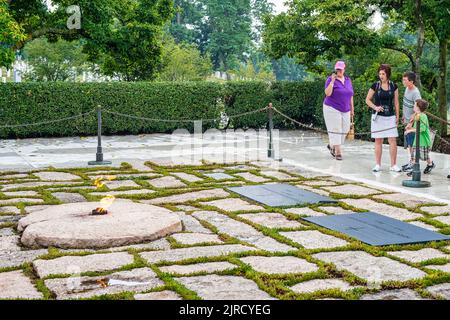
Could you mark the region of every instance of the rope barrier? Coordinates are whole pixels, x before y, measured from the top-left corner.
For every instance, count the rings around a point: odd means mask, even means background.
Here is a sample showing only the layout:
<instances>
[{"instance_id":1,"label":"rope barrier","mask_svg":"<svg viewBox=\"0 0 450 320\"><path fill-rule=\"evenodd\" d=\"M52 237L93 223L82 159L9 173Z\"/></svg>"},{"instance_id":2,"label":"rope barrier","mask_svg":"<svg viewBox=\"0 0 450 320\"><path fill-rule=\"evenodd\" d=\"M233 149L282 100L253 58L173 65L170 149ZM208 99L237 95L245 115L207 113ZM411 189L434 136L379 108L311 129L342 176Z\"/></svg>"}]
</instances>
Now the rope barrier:
<instances>
[{"instance_id":1,"label":"rope barrier","mask_svg":"<svg viewBox=\"0 0 450 320\"><path fill-rule=\"evenodd\" d=\"M50 124L64 121L76 119L90 114L95 112L95 110L93 110L88 112L73 116L59 119L52 120L39 122L34 123L22 124L10 125L6 125L0 126L0 129L7 128L13 128L24 127L40 125Z\"/></svg>"}]
</instances>

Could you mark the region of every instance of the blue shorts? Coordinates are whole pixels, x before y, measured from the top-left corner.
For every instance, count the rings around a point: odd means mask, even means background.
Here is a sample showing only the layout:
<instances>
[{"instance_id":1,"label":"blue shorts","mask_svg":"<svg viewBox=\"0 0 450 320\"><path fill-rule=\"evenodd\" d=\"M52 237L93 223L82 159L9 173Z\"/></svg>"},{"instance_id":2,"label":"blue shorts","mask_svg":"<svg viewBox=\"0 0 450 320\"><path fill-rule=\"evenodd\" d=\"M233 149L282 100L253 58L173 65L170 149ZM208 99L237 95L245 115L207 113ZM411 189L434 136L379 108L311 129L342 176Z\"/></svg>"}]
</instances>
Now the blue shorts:
<instances>
[{"instance_id":1,"label":"blue shorts","mask_svg":"<svg viewBox=\"0 0 450 320\"><path fill-rule=\"evenodd\" d=\"M405 139L404 144L405 142L405 147L412 147L414 142L415 136L415 132L411 132L405 135Z\"/></svg>"}]
</instances>

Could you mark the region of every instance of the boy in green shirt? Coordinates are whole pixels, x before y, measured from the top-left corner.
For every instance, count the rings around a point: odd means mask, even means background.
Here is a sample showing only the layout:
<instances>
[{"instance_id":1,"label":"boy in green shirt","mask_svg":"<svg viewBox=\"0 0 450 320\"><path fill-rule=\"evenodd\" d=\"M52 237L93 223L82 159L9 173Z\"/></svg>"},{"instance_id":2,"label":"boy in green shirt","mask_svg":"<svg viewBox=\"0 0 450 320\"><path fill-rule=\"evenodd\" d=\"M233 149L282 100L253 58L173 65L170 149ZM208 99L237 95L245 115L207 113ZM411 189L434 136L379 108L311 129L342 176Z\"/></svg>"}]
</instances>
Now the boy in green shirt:
<instances>
[{"instance_id":1,"label":"boy in green shirt","mask_svg":"<svg viewBox=\"0 0 450 320\"><path fill-rule=\"evenodd\" d=\"M425 100L421 99L417 99L414 105L414 111L415 113L414 120L418 115L420 119L420 133L419 137L420 141L420 159L426 161L427 165L424 171L424 174L429 174L435 166L435 164L430 157L431 147L432 149L431 137L428 118L424 112L428 107L429 103ZM416 121L414 121L414 125L410 122L406 128L406 133L416 132ZM415 162L416 148L416 136L414 140L411 157L413 162ZM412 170L406 175L411 176L412 174Z\"/></svg>"}]
</instances>

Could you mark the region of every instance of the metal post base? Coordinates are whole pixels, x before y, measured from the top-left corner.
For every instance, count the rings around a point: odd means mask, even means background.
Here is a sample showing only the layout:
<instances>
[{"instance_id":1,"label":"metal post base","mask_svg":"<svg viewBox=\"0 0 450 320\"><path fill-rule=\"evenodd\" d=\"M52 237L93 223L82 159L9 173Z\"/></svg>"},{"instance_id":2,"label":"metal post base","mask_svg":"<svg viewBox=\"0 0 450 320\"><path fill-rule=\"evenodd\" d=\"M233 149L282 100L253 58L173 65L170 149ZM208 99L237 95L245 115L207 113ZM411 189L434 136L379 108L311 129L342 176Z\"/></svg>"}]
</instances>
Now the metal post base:
<instances>
[{"instance_id":1,"label":"metal post base","mask_svg":"<svg viewBox=\"0 0 450 320\"><path fill-rule=\"evenodd\" d=\"M88 165L110 165L113 163L110 161L90 161L89 160Z\"/></svg>"},{"instance_id":2,"label":"metal post base","mask_svg":"<svg viewBox=\"0 0 450 320\"><path fill-rule=\"evenodd\" d=\"M430 185L432 184L428 181L422 181L408 180L404 180L402 183L402 185L406 187L417 188L424 188L432 186Z\"/></svg>"}]
</instances>

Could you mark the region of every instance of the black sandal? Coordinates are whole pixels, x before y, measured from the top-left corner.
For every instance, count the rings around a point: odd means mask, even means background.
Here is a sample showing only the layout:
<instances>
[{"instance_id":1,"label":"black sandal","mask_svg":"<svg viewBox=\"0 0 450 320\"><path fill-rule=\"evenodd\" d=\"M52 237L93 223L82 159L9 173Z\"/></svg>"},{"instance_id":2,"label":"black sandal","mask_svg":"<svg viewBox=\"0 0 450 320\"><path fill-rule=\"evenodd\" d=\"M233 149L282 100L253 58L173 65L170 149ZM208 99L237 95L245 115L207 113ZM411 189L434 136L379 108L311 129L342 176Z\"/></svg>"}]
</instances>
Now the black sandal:
<instances>
[{"instance_id":1,"label":"black sandal","mask_svg":"<svg viewBox=\"0 0 450 320\"><path fill-rule=\"evenodd\" d=\"M342 156L343 155L339 154L335 156L335 159L338 160L342 160Z\"/></svg>"},{"instance_id":2,"label":"black sandal","mask_svg":"<svg viewBox=\"0 0 450 320\"><path fill-rule=\"evenodd\" d=\"M332 149L328 143L327 148L329 149L330 153L334 159L336 157L335 152L333 147Z\"/></svg>"}]
</instances>

